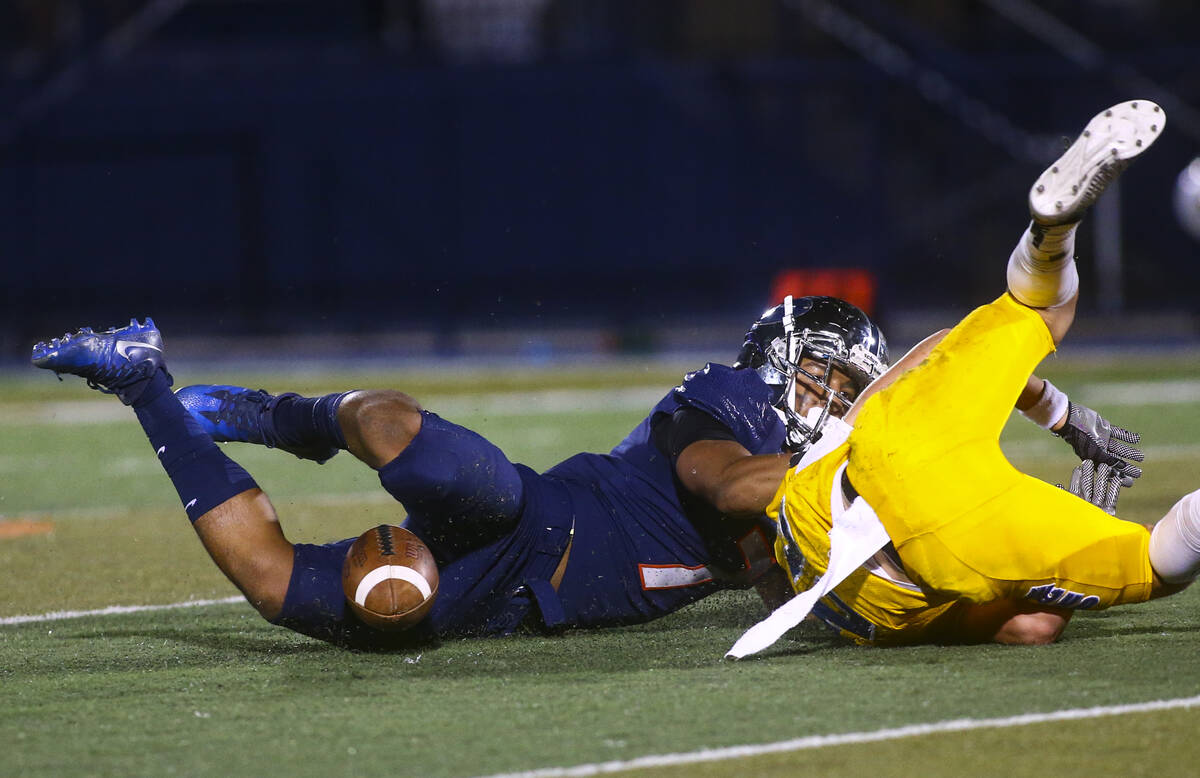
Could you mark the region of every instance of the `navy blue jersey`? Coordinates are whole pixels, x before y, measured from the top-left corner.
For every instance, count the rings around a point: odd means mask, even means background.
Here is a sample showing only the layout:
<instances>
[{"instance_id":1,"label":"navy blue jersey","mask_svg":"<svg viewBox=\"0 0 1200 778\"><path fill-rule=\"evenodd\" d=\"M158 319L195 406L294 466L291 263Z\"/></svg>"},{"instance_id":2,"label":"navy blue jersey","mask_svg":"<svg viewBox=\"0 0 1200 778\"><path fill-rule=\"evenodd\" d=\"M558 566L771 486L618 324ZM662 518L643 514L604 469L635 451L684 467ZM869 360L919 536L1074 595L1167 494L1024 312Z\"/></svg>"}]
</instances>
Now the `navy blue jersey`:
<instances>
[{"instance_id":1,"label":"navy blue jersey","mask_svg":"<svg viewBox=\"0 0 1200 778\"><path fill-rule=\"evenodd\" d=\"M770 567L773 539L763 521L732 519L686 506L670 458L653 443L651 429L657 417L670 415L683 406L706 412L730 430L740 444L753 454L779 453L786 430L771 404L771 391L755 372L711 364L685 377L609 455L579 454L547 471L546 475L591 485L593 509L576 514L586 531L577 530L576 541L583 553L572 553L559 594L568 611L574 611L573 623L586 626L644 621L672 612L723 588L748 585Z\"/></svg>"},{"instance_id":2,"label":"navy blue jersey","mask_svg":"<svg viewBox=\"0 0 1200 778\"><path fill-rule=\"evenodd\" d=\"M630 624L660 617L723 588L748 585L773 564L765 522L735 521L687 506L669 457L656 447L650 434L655 419L685 406L701 410L720 422L753 454L780 452L785 428L770 403L770 391L755 372L711 364L690 375L655 406L647 417L610 454L577 454L540 475L507 459L499 449L476 433L426 412L420 433L398 457L379 471L381 483L410 513L405 525L428 544L438 563L441 582L437 601L426 621L400 639L358 625L341 596L341 561L351 540L323 546L298 545L292 582L279 623L322 639L366 647L435 636L508 633L522 623L550 627ZM557 591L548 583L570 539L569 562Z\"/></svg>"}]
</instances>

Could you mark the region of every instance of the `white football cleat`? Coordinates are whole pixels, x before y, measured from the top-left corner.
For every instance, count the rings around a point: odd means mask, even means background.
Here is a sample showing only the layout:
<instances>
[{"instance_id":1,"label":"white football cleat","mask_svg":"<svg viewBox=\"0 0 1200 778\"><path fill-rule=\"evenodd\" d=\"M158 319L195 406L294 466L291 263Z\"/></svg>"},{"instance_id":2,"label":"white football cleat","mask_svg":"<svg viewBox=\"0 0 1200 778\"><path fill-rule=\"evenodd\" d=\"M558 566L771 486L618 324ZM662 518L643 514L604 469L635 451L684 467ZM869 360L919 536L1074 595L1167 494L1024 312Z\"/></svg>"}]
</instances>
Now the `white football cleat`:
<instances>
[{"instance_id":1,"label":"white football cleat","mask_svg":"<svg viewBox=\"0 0 1200 778\"><path fill-rule=\"evenodd\" d=\"M1042 173L1031 188L1029 196L1030 213L1035 221L1044 225L1066 224L1080 220L1085 212L1129 163L1151 145L1161 133L1165 125L1165 113L1159 105L1147 100L1132 100L1115 105L1099 114L1090 121L1082 133L1054 164Z\"/></svg>"}]
</instances>

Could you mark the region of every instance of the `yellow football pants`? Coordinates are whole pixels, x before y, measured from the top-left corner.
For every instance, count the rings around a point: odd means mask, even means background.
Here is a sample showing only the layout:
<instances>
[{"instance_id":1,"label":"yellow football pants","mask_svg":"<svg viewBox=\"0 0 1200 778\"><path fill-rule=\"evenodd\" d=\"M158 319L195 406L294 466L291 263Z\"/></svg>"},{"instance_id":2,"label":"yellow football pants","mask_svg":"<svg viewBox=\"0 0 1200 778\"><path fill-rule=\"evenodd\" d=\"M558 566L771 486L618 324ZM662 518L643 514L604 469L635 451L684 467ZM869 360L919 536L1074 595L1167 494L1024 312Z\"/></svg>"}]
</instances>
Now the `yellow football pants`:
<instances>
[{"instance_id":1,"label":"yellow football pants","mask_svg":"<svg viewBox=\"0 0 1200 778\"><path fill-rule=\"evenodd\" d=\"M1147 600L1152 586L1147 528L1111 516L1068 492L1015 470L1000 451L999 436L1032 369L1055 347L1041 316L1006 295L974 311L954 328L923 363L865 402L849 439L848 474L856 489L874 508L892 540L907 572L921 587L944 596L982 602L998 599L1027 599L1050 605L1091 609Z\"/></svg>"}]
</instances>

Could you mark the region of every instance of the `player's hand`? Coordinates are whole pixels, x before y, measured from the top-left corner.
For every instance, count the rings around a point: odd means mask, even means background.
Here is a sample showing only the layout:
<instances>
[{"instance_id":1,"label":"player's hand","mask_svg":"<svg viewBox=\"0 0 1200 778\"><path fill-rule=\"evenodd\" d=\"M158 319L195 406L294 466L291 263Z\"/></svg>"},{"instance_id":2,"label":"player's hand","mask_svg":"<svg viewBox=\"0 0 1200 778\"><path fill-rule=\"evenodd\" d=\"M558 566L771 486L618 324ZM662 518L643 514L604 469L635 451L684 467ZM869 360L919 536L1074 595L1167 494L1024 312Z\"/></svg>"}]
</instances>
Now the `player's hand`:
<instances>
[{"instance_id":1,"label":"player's hand","mask_svg":"<svg viewBox=\"0 0 1200 778\"><path fill-rule=\"evenodd\" d=\"M1068 408L1068 417L1063 427L1055 433L1070 444L1080 459L1106 465L1121 474L1121 486L1131 486L1134 479L1142 475L1142 469L1131 462L1144 462L1144 454L1133 445L1140 441L1140 434L1113 425L1092 409L1070 401Z\"/></svg>"},{"instance_id":2,"label":"player's hand","mask_svg":"<svg viewBox=\"0 0 1200 778\"><path fill-rule=\"evenodd\" d=\"M1110 515L1115 515L1118 496L1122 487L1129 485L1125 483L1127 477L1120 471L1107 464L1097 464L1092 460L1086 459L1073 470L1067 490L1084 500L1097 506ZM1131 477L1128 482L1133 483Z\"/></svg>"}]
</instances>

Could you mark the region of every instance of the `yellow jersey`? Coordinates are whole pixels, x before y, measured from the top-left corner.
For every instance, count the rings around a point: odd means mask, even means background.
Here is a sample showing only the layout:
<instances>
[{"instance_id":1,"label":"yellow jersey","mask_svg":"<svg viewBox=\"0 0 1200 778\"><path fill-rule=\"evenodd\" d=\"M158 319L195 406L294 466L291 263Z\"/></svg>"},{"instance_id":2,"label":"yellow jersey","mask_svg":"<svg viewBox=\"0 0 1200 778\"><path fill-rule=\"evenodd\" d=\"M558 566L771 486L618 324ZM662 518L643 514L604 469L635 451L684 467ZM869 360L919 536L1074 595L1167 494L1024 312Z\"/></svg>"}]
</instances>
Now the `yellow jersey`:
<instances>
[{"instance_id":1,"label":"yellow jersey","mask_svg":"<svg viewBox=\"0 0 1200 778\"><path fill-rule=\"evenodd\" d=\"M1148 557L1149 531L1143 526L1116 518L1070 493L1015 470L1000 451L999 436L1029 375L1054 346L1041 316L1006 295L972 312L941 341L926 360L865 401L847 440L824 457L786 475L768 513L777 522L776 558L790 573L794 590L805 591L826 568L834 509L843 496L842 472L875 512L886 531L902 574L889 574L885 558L859 569L819 602L814 613L857 642L888 644L950 640L965 606L999 599L1026 600L1057 607L1095 609L1148 599L1153 579Z\"/></svg>"}]
</instances>

